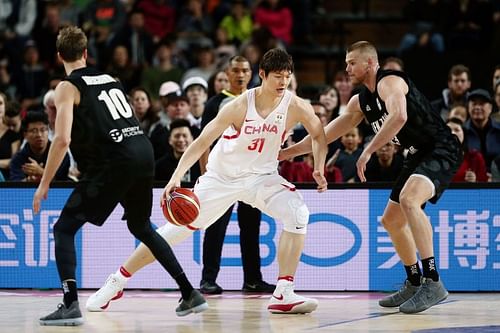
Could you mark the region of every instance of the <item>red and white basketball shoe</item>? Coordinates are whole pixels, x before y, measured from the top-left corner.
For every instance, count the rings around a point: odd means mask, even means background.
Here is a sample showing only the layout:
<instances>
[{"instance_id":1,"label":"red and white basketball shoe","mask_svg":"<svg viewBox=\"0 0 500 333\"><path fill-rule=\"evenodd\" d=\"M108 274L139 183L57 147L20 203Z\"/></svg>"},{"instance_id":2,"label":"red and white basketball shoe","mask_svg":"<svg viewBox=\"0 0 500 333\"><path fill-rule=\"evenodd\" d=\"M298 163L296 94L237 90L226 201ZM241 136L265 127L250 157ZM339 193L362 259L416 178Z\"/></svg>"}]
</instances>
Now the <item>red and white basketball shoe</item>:
<instances>
[{"instance_id":1,"label":"red and white basketball shoe","mask_svg":"<svg viewBox=\"0 0 500 333\"><path fill-rule=\"evenodd\" d=\"M279 281L277 286L271 298L268 306L268 310L272 313L286 313L290 314L309 313L313 311L317 308L318 304L318 300L311 298L304 297L299 295L295 294L294 290L294 286L293 282L285 282Z\"/></svg>"},{"instance_id":2,"label":"red and white basketball shoe","mask_svg":"<svg viewBox=\"0 0 500 333\"><path fill-rule=\"evenodd\" d=\"M110 302L118 299L123 296L123 290L129 278L122 277L119 273L112 273L108 278L104 286L103 286L96 292L89 297L86 303L86 309L91 312L99 312L104 311L108 307Z\"/></svg>"}]
</instances>

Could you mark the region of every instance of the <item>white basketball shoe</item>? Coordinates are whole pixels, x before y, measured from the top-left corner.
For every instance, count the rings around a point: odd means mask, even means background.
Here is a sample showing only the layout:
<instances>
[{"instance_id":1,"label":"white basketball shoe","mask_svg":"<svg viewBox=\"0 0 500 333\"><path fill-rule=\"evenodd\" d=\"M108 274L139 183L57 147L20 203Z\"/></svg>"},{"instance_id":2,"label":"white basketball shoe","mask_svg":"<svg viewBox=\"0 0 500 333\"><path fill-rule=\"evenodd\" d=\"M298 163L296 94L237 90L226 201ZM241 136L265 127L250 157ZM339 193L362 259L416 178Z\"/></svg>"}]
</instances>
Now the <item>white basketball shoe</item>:
<instances>
[{"instance_id":1,"label":"white basketball shoe","mask_svg":"<svg viewBox=\"0 0 500 333\"><path fill-rule=\"evenodd\" d=\"M96 292L89 297L86 303L86 309L91 312L100 312L105 310L109 305L111 301L119 299L123 296L123 290L129 278L124 277L118 272L113 274L109 275L104 286L103 286Z\"/></svg>"},{"instance_id":2,"label":"white basketball shoe","mask_svg":"<svg viewBox=\"0 0 500 333\"><path fill-rule=\"evenodd\" d=\"M315 310L318 306L318 302L316 299L304 297L299 295L295 294L294 290L294 286L293 282L280 280L269 302L268 309L271 313L276 313L299 314L309 313Z\"/></svg>"}]
</instances>

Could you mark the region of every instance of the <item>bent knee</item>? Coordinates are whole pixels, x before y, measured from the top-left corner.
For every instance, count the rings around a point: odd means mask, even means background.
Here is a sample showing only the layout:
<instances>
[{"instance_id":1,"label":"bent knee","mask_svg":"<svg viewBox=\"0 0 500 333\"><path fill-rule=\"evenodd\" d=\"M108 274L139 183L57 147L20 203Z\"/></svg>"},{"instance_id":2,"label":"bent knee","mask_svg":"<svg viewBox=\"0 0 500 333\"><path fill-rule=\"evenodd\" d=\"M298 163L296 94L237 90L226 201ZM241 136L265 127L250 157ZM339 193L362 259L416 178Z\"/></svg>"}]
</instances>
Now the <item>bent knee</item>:
<instances>
[{"instance_id":1,"label":"bent knee","mask_svg":"<svg viewBox=\"0 0 500 333\"><path fill-rule=\"evenodd\" d=\"M161 227L156 230L160 235L161 237L165 239L170 246L173 246L183 241L190 236L195 231L185 226L177 226L167 223Z\"/></svg>"},{"instance_id":2,"label":"bent knee","mask_svg":"<svg viewBox=\"0 0 500 333\"><path fill-rule=\"evenodd\" d=\"M402 210L407 211L416 209L420 209L422 203L420 203L418 198L416 195L409 193L401 193L400 198L400 206Z\"/></svg>"},{"instance_id":3,"label":"bent knee","mask_svg":"<svg viewBox=\"0 0 500 333\"><path fill-rule=\"evenodd\" d=\"M288 211L289 213L284 216L282 220L284 225L284 230L292 233L303 234L307 233L307 225L309 221L309 210L305 204L303 200L297 199L290 199L288 203L289 208Z\"/></svg>"}]
</instances>

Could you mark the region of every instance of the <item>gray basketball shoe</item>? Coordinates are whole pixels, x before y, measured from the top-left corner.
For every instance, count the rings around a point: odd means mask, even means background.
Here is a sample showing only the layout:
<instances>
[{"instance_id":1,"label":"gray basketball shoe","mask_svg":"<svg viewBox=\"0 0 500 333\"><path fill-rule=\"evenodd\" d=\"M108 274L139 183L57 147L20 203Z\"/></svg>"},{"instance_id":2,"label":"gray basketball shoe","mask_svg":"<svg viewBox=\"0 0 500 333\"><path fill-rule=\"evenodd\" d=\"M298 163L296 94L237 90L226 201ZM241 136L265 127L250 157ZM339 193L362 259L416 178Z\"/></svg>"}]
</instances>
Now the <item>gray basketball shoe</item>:
<instances>
[{"instance_id":1,"label":"gray basketball shoe","mask_svg":"<svg viewBox=\"0 0 500 333\"><path fill-rule=\"evenodd\" d=\"M441 280L435 281L429 278L422 278L422 285L415 295L407 301L402 304L399 308L401 312L409 314L416 313L423 311L440 302L446 299L448 295L448 291L445 288Z\"/></svg>"},{"instance_id":2,"label":"gray basketball shoe","mask_svg":"<svg viewBox=\"0 0 500 333\"><path fill-rule=\"evenodd\" d=\"M208 309L208 305L202 294L196 289L192 291L190 296L188 300L181 299L179 305L176 309L177 316L185 316L191 313L197 313L202 312Z\"/></svg>"},{"instance_id":3,"label":"gray basketball shoe","mask_svg":"<svg viewBox=\"0 0 500 333\"><path fill-rule=\"evenodd\" d=\"M386 297L379 300L379 305L383 307L395 307L399 306L404 303L415 295L420 288L420 286L413 286L409 280L405 280L404 285L396 292Z\"/></svg>"},{"instance_id":4,"label":"gray basketball shoe","mask_svg":"<svg viewBox=\"0 0 500 333\"><path fill-rule=\"evenodd\" d=\"M57 310L50 314L46 316L39 319L40 325L49 326L78 326L83 324L84 322L79 306L79 302L74 300L68 309L64 304L59 304Z\"/></svg>"}]
</instances>

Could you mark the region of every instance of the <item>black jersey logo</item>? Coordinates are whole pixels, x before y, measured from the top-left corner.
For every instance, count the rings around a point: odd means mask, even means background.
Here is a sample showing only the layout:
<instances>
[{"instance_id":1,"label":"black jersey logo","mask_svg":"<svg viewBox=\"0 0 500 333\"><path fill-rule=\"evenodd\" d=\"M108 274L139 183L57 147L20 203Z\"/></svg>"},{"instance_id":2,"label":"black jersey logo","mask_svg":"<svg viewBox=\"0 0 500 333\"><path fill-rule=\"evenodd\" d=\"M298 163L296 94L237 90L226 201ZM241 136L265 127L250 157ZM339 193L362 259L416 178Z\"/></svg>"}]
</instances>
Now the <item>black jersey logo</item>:
<instances>
[{"instance_id":1,"label":"black jersey logo","mask_svg":"<svg viewBox=\"0 0 500 333\"><path fill-rule=\"evenodd\" d=\"M114 141L118 143L122 141L123 139L123 135L121 131L117 129L112 129L109 133L109 134L113 141Z\"/></svg>"}]
</instances>

